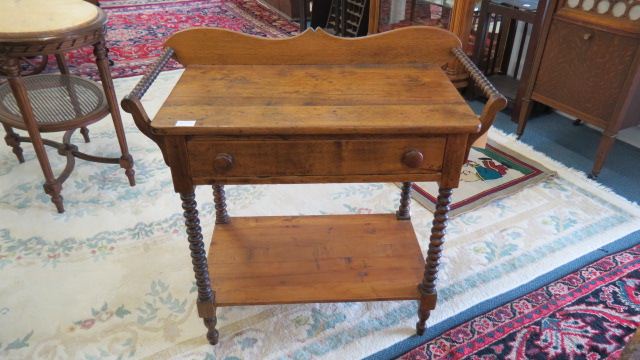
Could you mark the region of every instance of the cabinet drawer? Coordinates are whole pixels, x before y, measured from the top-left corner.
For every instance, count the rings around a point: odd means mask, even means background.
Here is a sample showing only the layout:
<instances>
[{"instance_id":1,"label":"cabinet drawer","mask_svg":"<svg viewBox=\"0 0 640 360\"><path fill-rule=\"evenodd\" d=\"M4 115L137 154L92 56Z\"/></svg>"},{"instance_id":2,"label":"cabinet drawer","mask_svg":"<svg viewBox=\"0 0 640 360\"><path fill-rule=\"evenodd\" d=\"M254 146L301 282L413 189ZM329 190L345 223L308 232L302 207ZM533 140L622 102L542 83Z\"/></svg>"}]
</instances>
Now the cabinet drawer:
<instances>
[{"instance_id":1,"label":"cabinet drawer","mask_svg":"<svg viewBox=\"0 0 640 360\"><path fill-rule=\"evenodd\" d=\"M604 123L610 120L628 74L637 49L637 42L634 38L610 33L585 26L569 23L560 19L553 19L536 82L534 92L547 98L593 117Z\"/></svg>"},{"instance_id":2,"label":"cabinet drawer","mask_svg":"<svg viewBox=\"0 0 640 360\"><path fill-rule=\"evenodd\" d=\"M226 178L239 177L317 176L327 176L436 173L441 170L446 137L431 137L429 138L410 138L375 140L366 139L342 140L292 140L230 141L201 138L194 138L187 143L191 174L195 178L222 177Z\"/></svg>"}]
</instances>

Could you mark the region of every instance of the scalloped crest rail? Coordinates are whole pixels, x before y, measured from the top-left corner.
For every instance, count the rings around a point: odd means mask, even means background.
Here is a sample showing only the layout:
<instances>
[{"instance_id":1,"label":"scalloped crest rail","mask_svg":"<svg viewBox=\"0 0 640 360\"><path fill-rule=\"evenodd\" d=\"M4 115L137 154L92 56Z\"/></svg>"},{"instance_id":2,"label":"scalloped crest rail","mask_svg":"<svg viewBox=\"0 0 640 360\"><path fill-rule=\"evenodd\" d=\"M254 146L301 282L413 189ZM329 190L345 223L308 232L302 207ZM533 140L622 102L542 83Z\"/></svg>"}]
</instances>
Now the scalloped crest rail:
<instances>
[{"instance_id":1,"label":"scalloped crest rail","mask_svg":"<svg viewBox=\"0 0 640 360\"><path fill-rule=\"evenodd\" d=\"M308 29L301 34L293 37L280 39L263 38L222 29L198 28L182 31L175 34L166 41L166 46L174 49L178 61L185 66L194 65L278 65L331 64L436 64L442 65L454 59L450 49L462 46L459 40L452 32L436 28L418 27L408 27L365 37L355 38L344 38L331 35L321 29Z\"/></svg>"}]
</instances>

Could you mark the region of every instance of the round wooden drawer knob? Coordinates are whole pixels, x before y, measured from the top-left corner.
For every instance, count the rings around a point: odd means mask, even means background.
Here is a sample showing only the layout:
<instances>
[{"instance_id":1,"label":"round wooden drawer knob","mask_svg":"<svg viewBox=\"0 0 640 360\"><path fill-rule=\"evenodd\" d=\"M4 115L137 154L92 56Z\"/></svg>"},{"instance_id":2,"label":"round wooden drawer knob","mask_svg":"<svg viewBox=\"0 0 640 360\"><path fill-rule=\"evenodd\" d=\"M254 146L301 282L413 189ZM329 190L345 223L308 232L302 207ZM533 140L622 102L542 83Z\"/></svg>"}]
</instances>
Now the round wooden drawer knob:
<instances>
[{"instance_id":1,"label":"round wooden drawer knob","mask_svg":"<svg viewBox=\"0 0 640 360\"><path fill-rule=\"evenodd\" d=\"M217 155L216 156L214 160L214 169L219 172L225 172L230 170L233 166L233 157L229 154L225 153L221 153Z\"/></svg>"},{"instance_id":2,"label":"round wooden drawer knob","mask_svg":"<svg viewBox=\"0 0 640 360\"><path fill-rule=\"evenodd\" d=\"M423 154L419 151L415 149L413 149L408 151L404 154L402 158L402 162L407 166L411 168L418 168L422 163L424 159Z\"/></svg>"}]
</instances>

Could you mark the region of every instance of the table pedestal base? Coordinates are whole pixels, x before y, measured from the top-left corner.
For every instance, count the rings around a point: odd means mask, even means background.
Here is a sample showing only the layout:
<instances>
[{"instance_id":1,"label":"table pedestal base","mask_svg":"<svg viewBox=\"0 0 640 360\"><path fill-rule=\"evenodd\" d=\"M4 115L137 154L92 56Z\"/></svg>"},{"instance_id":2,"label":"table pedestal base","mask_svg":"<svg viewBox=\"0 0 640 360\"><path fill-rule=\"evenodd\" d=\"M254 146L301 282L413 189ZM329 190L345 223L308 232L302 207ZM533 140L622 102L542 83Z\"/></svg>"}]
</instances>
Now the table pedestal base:
<instances>
[{"instance_id":1,"label":"table pedestal base","mask_svg":"<svg viewBox=\"0 0 640 360\"><path fill-rule=\"evenodd\" d=\"M87 154L79 151L77 146L71 143L71 135L78 129L72 129L65 132L63 136L63 141L59 142L48 139L41 138L43 144L57 149L59 155L66 156L67 162L62 172L52 181L47 181L44 185L45 192L50 195L59 213L64 213L63 197L60 194L62 189L62 185L67 179L73 170L75 165L75 158L94 162L112 164L118 164L123 168L127 170L126 173L130 186L135 186L135 173L133 169L133 160L130 155L117 158L103 157ZM24 163L23 151L19 144L23 142L32 142L31 138L17 135L13 130L7 132L5 139L8 145L13 147L13 151L16 155L20 163ZM82 128L81 133L85 142L90 142L88 129Z\"/></svg>"}]
</instances>

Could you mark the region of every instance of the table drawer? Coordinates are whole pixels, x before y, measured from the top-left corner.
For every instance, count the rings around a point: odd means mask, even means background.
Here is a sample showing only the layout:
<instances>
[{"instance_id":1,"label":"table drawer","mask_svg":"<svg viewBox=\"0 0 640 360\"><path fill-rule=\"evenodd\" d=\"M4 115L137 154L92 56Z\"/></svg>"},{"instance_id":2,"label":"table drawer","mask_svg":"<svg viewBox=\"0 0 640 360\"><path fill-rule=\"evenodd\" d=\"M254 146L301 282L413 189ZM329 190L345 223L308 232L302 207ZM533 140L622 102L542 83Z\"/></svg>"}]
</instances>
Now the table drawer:
<instances>
[{"instance_id":1,"label":"table drawer","mask_svg":"<svg viewBox=\"0 0 640 360\"><path fill-rule=\"evenodd\" d=\"M445 137L430 137L426 138L328 140L275 140L235 141L215 140L204 138L195 138L187 142L191 174L194 178L213 177L267 177L290 176L326 176L435 173L441 170L446 139Z\"/></svg>"}]
</instances>

